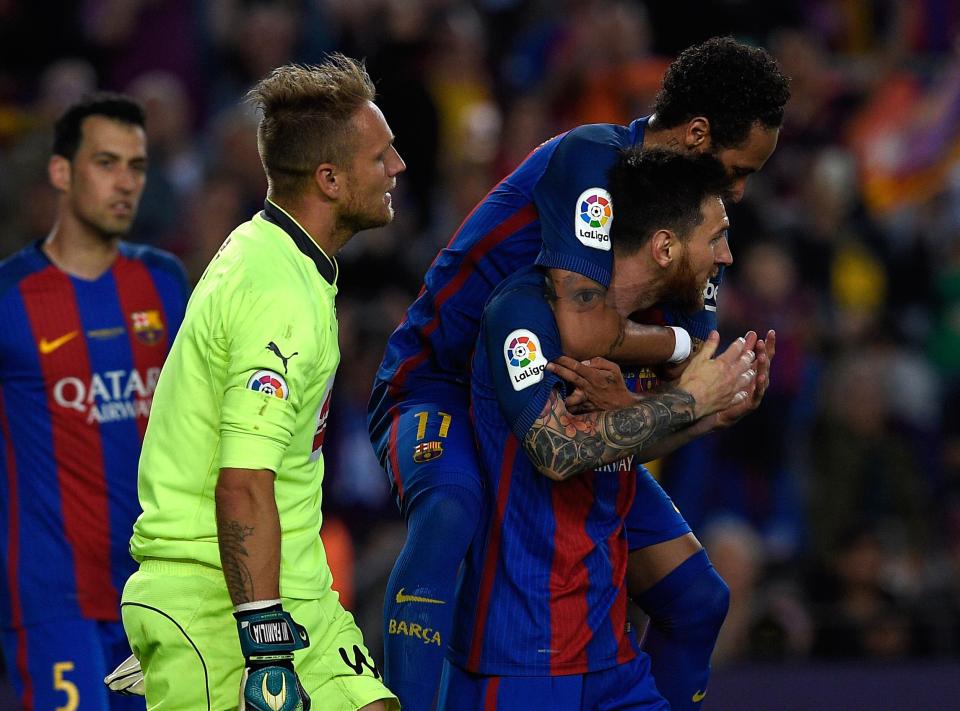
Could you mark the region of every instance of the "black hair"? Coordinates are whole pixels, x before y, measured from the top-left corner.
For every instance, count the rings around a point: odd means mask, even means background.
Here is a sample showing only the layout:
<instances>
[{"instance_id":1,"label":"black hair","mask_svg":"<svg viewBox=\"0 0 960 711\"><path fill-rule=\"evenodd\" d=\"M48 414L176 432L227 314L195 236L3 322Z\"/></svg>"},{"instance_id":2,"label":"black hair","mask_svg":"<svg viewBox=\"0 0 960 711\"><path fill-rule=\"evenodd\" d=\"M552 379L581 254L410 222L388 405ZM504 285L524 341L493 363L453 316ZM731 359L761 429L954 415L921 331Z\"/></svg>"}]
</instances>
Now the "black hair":
<instances>
[{"instance_id":1,"label":"black hair","mask_svg":"<svg viewBox=\"0 0 960 711\"><path fill-rule=\"evenodd\" d=\"M122 94L110 92L96 92L85 96L79 101L73 104L59 117L54 126L53 154L60 156L72 161L79 147L82 136L82 125L84 120L91 116L102 116L112 120L145 128L145 111L139 103L130 97Z\"/></svg>"},{"instance_id":2,"label":"black hair","mask_svg":"<svg viewBox=\"0 0 960 711\"><path fill-rule=\"evenodd\" d=\"M657 122L661 128L673 128L701 115L709 120L712 140L719 147L738 148L747 138L752 126L758 123L768 129L779 128L783 120L784 106L790 97L789 79L780 72L775 60L765 49L747 46L729 37L716 37L684 50L668 68L653 107Z\"/></svg>"},{"instance_id":3,"label":"black hair","mask_svg":"<svg viewBox=\"0 0 960 711\"><path fill-rule=\"evenodd\" d=\"M633 147L621 151L619 158L609 172L609 183L614 215L611 231L611 240L615 254L626 256L633 254L642 247L658 229L671 229L683 240L703 220L702 207L704 200L714 195L724 198L729 187L729 179L722 164L711 155L699 153L681 153L660 149L644 149Z\"/></svg>"}]
</instances>

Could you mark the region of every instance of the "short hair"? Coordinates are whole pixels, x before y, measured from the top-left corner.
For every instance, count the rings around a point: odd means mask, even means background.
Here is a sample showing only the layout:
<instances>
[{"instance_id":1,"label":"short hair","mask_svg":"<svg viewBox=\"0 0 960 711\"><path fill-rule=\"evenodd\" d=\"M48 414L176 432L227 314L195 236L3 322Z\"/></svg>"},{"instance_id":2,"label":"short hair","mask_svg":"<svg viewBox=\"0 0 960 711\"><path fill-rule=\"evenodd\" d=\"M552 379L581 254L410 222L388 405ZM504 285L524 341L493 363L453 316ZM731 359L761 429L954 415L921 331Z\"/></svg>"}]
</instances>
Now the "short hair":
<instances>
[{"instance_id":1,"label":"short hair","mask_svg":"<svg viewBox=\"0 0 960 711\"><path fill-rule=\"evenodd\" d=\"M326 162L342 165L351 158L354 149L350 119L361 106L375 98L375 89L363 63L338 53L332 53L319 65L290 64L276 68L248 92L248 98L263 114L258 129L258 146L263 166L275 194L290 196L296 195L309 180L317 165Z\"/></svg>"},{"instance_id":2,"label":"short hair","mask_svg":"<svg viewBox=\"0 0 960 711\"><path fill-rule=\"evenodd\" d=\"M667 70L655 101L654 112L658 123L664 128L673 128L701 115L709 119L712 141L719 146L730 148L739 146L746 140L753 125L757 123L768 129L779 128L783 123L784 106L790 97L789 79L780 72L775 60L765 49L747 46L729 37L715 37L685 50L673 61Z\"/></svg>"},{"instance_id":3,"label":"short hair","mask_svg":"<svg viewBox=\"0 0 960 711\"><path fill-rule=\"evenodd\" d=\"M615 255L629 256L639 250L658 229L671 229L682 241L703 221L702 207L703 201L711 196L725 197L729 187L729 179L722 164L711 155L699 153L682 153L661 149L645 149L634 147L621 151L619 158L609 172L609 182L614 214L611 230L611 239Z\"/></svg>"},{"instance_id":4,"label":"short hair","mask_svg":"<svg viewBox=\"0 0 960 711\"><path fill-rule=\"evenodd\" d=\"M79 147L82 136L82 125L84 120L91 116L102 116L115 121L145 128L146 118L143 106L133 98L126 95L112 92L96 92L86 95L67 109L57 120L54 125L53 153L72 162Z\"/></svg>"}]
</instances>

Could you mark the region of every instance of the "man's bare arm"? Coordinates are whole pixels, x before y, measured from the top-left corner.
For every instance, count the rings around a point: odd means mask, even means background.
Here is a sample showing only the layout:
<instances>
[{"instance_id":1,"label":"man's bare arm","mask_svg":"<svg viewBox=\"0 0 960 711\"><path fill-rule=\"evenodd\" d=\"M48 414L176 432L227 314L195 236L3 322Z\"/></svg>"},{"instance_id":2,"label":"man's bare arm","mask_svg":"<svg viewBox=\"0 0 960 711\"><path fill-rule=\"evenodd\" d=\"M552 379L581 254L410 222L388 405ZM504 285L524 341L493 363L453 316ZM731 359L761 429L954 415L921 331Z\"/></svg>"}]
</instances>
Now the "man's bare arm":
<instances>
[{"instance_id":1,"label":"man's bare arm","mask_svg":"<svg viewBox=\"0 0 960 711\"><path fill-rule=\"evenodd\" d=\"M661 452L665 442L675 448L687 440L674 434L697 421L744 401L752 387L756 373L751 367L754 360L753 350L757 337L752 331L736 341L720 356L713 358L719 343L719 335L714 331L680 378L678 385L637 398L624 389L629 405L618 397L613 409L573 414L556 390L552 391L541 413L524 437L524 448L539 471L553 480L563 480L579 472L605 465L631 455L651 460L651 452ZM574 382L583 377L574 372ZM689 439L703 432L689 433Z\"/></svg>"},{"instance_id":2,"label":"man's bare arm","mask_svg":"<svg viewBox=\"0 0 960 711\"><path fill-rule=\"evenodd\" d=\"M222 468L215 491L217 532L222 568L229 593L234 605L261 600L279 599L280 537L280 522L274 494L274 473L269 470L257 470Z\"/></svg>"},{"instance_id":3,"label":"man's bare arm","mask_svg":"<svg viewBox=\"0 0 960 711\"><path fill-rule=\"evenodd\" d=\"M526 452L539 471L553 480L562 481L580 472L612 463L630 455L642 455L643 449L657 443L668 435L695 422L695 401L692 395L680 389L671 389L644 400L624 409L575 415L568 411L557 390L552 391L541 414L528 431L523 442Z\"/></svg>"}]
</instances>

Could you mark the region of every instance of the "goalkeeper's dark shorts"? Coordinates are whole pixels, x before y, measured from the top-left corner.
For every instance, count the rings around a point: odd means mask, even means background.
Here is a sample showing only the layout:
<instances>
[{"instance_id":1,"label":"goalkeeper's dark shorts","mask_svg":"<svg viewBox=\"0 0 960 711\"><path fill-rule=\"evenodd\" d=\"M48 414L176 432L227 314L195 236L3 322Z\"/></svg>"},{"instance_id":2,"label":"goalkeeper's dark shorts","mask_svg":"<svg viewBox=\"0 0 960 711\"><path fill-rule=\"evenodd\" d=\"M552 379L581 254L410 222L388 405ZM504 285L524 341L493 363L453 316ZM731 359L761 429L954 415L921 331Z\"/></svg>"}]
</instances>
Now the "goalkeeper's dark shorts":
<instances>
[{"instance_id":1,"label":"goalkeeper's dark shorts","mask_svg":"<svg viewBox=\"0 0 960 711\"><path fill-rule=\"evenodd\" d=\"M176 710L237 709L243 664L232 606L221 570L196 563L148 560L130 578L123 591L122 614L128 640L143 669L148 708L155 711ZM295 669L316 710L352 711L382 698L390 709L400 708L398 702L381 681L380 673L362 640L362 636L351 614L343 609L334 591L320 599L306 600L283 598L284 608L309 632L310 646L295 653Z\"/></svg>"}]
</instances>

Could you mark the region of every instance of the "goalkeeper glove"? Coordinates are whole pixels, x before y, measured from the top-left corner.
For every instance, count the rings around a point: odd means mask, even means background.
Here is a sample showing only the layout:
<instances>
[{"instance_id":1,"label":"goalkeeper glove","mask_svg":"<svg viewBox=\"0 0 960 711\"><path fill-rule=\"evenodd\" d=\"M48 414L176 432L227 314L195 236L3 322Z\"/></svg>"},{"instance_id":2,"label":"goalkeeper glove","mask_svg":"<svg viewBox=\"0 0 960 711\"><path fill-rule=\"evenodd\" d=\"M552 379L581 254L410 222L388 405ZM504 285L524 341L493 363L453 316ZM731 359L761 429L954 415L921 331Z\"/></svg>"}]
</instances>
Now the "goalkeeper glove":
<instances>
[{"instance_id":1,"label":"goalkeeper glove","mask_svg":"<svg viewBox=\"0 0 960 711\"><path fill-rule=\"evenodd\" d=\"M309 647L309 640L306 630L295 622L277 600L260 607L250 609L250 605L263 605L265 603L253 603L239 606L234 615L237 621L241 650L245 659L245 670L241 681L239 705L239 711L310 711L311 701L295 673L293 664L294 650Z\"/></svg>"},{"instance_id":2,"label":"goalkeeper glove","mask_svg":"<svg viewBox=\"0 0 960 711\"><path fill-rule=\"evenodd\" d=\"M145 696L144 677L139 660L132 654L123 661L116 669L104 678L104 684L113 692L124 695Z\"/></svg>"}]
</instances>

